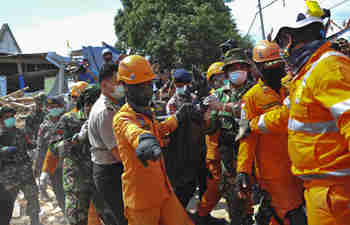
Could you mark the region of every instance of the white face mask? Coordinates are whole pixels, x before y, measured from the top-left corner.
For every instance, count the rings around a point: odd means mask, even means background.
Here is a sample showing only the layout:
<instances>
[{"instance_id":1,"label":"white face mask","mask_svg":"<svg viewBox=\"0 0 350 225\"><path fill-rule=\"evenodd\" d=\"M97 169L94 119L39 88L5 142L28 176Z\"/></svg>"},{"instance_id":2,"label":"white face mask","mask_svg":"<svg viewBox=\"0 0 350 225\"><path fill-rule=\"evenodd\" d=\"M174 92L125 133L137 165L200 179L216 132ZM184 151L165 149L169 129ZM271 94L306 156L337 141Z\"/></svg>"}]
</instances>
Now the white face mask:
<instances>
[{"instance_id":1,"label":"white face mask","mask_svg":"<svg viewBox=\"0 0 350 225\"><path fill-rule=\"evenodd\" d=\"M117 99L121 99L121 98L125 97L125 93L124 86L122 85L119 85L115 86L114 92L111 94L113 98Z\"/></svg>"},{"instance_id":2,"label":"white face mask","mask_svg":"<svg viewBox=\"0 0 350 225\"><path fill-rule=\"evenodd\" d=\"M245 71L237 70L239 71L230 72L229 75L230 82L235 85L241 85L246 81L247 77L247 72Z\"/></svg>"}]
</instances>

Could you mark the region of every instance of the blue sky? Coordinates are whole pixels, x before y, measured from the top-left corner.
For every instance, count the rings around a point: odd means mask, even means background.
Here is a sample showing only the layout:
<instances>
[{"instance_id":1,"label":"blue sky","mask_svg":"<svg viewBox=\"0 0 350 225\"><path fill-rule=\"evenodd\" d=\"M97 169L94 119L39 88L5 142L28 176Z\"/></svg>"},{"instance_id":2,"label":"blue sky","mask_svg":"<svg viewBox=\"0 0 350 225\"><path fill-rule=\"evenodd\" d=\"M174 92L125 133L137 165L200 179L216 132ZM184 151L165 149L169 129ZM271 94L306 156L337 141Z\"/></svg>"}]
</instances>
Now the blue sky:
<instances>
[{"instance_id":1,"label":"blue sky","mask_svg":"<svg viewBox=\"0 0 350 225\"><path fill-rule=\"evenodd\" d=\"M37 52L55 51L60 54L65 55L69 52L66 43L67 39L73 49L78 49L83 46L92 45L99 45L104 41L113 45L117 39L114 33L113 20L115 15L121 4L119 0L61 0L57 1L47 0L7 0L2 3L0 17L0 25L3 23L8 23L24 53ZM228 4L231 8L241 34L245 35L257 9L256 6L257 0L236 0ZM279 1L264 11L264 19L266 32L270 31L272 24L277 21L283 22L286 19L280 14L283 9L282 1ZM334 20L340 24L350 13L350 0L348 2L336 8L332 11ZM304 5L304 0L285 0L288 11L292 11ZM257 40L261 39L260 20L257 18L250 34ZM322 7L330 7L344 0L320 0ZM261 0L264 5L271 2L273 0Z\"/></svg>"}]
</instances>

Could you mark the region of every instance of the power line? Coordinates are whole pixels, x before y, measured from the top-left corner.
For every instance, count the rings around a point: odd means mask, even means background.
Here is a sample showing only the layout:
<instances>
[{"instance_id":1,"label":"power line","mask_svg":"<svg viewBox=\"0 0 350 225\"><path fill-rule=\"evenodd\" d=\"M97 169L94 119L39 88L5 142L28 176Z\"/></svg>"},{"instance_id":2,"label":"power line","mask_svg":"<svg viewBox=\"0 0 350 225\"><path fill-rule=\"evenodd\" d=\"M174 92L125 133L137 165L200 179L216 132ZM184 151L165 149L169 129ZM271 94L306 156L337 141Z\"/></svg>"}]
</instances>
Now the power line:
<instances>
[{"instance_id":1,"label":"power line","mask_svg":"<svg viewBox=\"0 0 350 225\"><path fill-rule=\"evenodd\" d=\"M250 25L247 33L246 36L248 36L256 20L257 16L258 15L260 11L257 11L255 14L253 19ZM271 6L272 5L276 2L280 0L273 0L273 1L266 5L262 7L262 10L266 8ZM283 1L284 3L284 0Z\"/></svg>"},{"instance_id":2,"label":"power line","mask_svg":"<svg viewBox=\"0 0 350 225\"><path fill-rule=\"evenodd\" d=\"M263 18L261 3L261 0L258 0L258 3L259 13L261 25L262 34L262 38L264 41L265 37L265 32Z\"/></svg>"},{"instance_id":3,"label":"power line","mask_svg":"<svg viewBox=\"0 0 350 225\"><path fill-rule=\"evenodd\" d=\"M350 0L343 0L343 1L339 3L334 5L335 6L330 7L330 9L333 9L349 1Z\"/></svg>"}]
</instances>

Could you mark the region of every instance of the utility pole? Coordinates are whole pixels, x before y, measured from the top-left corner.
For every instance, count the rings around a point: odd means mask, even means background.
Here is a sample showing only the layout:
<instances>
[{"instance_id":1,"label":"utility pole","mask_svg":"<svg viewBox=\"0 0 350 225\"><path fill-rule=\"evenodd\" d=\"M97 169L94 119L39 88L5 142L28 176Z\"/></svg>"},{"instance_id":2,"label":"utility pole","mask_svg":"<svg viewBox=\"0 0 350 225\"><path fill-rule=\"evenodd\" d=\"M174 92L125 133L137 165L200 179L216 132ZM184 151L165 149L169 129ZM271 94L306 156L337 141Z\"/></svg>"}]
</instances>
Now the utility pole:
<instances>
[{"instance_id":1,"label":"utility pole","mask_svg":"<svg viewBox=\"0 0 350 225\"><path fill-rule=\"evenodd\" d=\"M258 4L260 19L261 25L262 35L262 39L264 40L266 39L265 34L264 24L263 19L262 8L261 4L261 0L258 0Z\"/></svg>"}]
</instances>

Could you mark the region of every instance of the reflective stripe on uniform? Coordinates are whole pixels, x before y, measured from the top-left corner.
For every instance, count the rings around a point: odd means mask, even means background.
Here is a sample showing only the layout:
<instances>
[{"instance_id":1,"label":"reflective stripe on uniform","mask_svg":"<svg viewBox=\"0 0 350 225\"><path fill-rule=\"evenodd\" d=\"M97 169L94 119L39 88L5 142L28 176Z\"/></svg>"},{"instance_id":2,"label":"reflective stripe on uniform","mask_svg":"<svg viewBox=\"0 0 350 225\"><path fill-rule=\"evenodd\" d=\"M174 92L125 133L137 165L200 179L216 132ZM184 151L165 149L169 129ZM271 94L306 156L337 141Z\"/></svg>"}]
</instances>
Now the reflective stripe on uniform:
<instances>
[{"instance_id":1,"label":"reflective stripe on uniform","mask_svg":"<svg viewBox=\"0 0 350 225\"><path fill-rule=\"evenodd\" d=\"M330 132L338 132L338 128L336 123L337 122L333 120L324 122L320 122L306 123L298 121L294 119L290 118L288 124L288 129L294 131L298 132L298 131L310 133L315 134L322 134Z\"/></svg>"},{"instance_id":2,"label":"reflective stripe on uniform","mask_svg":"<svg viewBox=\"0 0 350 225\"><path fill-rule=\"evenodd\" d=\"M290 109L290 100L289 96L288 96L284 99L283 104L287 106L288 109Z\"/></svg>"},{"instance_id":3,"label":"reflective stripe on uniform","mask_svg":"<svg viewBox=\"0 0 350 225\"><path fill-rule=\"evenodd\" d=\"M328 57L333 56L339 56L348 57L343 54L339 52L334 51L331 51L324 53L317 61L313 63L311 67L304 76L304 78L302 82L302 87L304 87L306 86L306 82L308 78L311 74L313 70L317 65L319 62ZM296 103L299 103L300 99L298 98L295 99Z\"/></svg>"},{"instance_id":4,"label":"reflective stripe on uniform","mask_svg":"<svg viewBox=\"0 0 350 225\"><path fill-rule=\"evenodd\" d=\"M258 128L265 133L268 133L269 132L265 124L264 116L265 116L264 114L260 116L259 119L258 124Z\"/></svg>"},{"instance_id":5,"label":"reflective stripe on uniform","mask_svg":"<svg viewBox=\"0 0 350 225\"><path fill-rule=\"evenodd\" d=\"M324 53L317 61L313 63L311 67L305 75L302 83L302 86L305 87L306 83L306 81L311 74L313 70L317 65L319 62L328 57L333 56L339 56L348 57L343 54L339 52L334 51L331 51Z\"/></svg>"},{"instance_id":6,"label":"reflective stripe on uniform","mask_svg":"<svg viewBox=\"0 0 350 225\"><path fill-rule=\"evenodd\" d=\"M326 173L320 174L310 174L298 175L298 177L304 180L324 179L331 177L343 177L350 176L350 169L343 169L341 170L331 171Z\"/></svg>"},{"instance_id":7,"label":"reflective stripe on uniform","mask_svg":"<svg viewBox=\"0 0 350 225\"><path fill-rule=\"evenodd\" d=\"M346 99L348 100L332 105L334 106L331 106L330 110L332 114L335 119L339 119L340 116L347 111L350 110L350 99Z\"/></svg>"}]
</instances>

